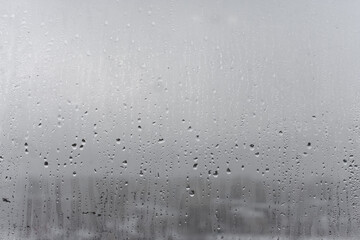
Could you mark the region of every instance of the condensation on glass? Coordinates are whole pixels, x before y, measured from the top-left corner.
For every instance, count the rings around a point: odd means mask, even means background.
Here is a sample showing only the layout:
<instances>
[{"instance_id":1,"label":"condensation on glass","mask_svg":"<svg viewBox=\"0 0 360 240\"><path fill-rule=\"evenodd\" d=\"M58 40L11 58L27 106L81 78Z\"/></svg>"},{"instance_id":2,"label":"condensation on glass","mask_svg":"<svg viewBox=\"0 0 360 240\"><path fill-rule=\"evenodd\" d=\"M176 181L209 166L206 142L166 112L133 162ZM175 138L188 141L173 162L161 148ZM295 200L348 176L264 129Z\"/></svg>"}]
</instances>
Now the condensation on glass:
<instances>
[{"instance_id":1,"label":"condensation on glass","mask_svg":"<svg viewBox=\"0 0 360 240\"><path fill-rule=\"evenodd\" d=\"M168 240L215 239L355 239L359 234L359 173L360 31L359 2L354 0L344 1L279 0L201 1L111 1L50 1L0 0L0 239L164 239Z\"/></svg>"}]
</instances>

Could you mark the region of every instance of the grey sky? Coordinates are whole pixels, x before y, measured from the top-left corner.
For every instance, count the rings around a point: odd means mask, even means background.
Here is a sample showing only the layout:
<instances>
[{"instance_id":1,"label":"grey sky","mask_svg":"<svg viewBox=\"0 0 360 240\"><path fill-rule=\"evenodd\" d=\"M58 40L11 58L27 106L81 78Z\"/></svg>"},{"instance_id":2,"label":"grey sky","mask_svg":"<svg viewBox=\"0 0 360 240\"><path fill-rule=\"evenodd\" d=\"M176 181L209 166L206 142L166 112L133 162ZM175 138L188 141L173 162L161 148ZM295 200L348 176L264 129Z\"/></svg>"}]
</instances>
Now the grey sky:
<instances>
[{"instance_id":1,"label":"grey sky","mask_svg":"<svg viewBox=\"0 0 360 240\"><path fill-rule=\"evenodd\" d=\"M235 174L241 173L261 176L269 168L265 176L274 177L289 169L298 169L289 175L308 175L312 172L330 174L336 177L345 174L347 168L342 162L351 155L358 156L359 80L360 27L358 13L359 5L356 1L112 1L1 1L0 18L0 109L1 153L7 163L14 164L13 175L27 170L35 174L60 174L106 172L137 174L141 171L147 176L187 174L207 176L209 169L225 176L227 167ZM82 151L78 148L83 138L86 142ZM192 169L197 156L198 170ZM44 169L44 156L50 165ZM25 155L25 141L30 153ZM73 142L77 144L76 151L72 147ZM250 144L254 144L254 150L249 149ZM296 164L296 157L301 161Z\"/></svg>"}]
</instances>

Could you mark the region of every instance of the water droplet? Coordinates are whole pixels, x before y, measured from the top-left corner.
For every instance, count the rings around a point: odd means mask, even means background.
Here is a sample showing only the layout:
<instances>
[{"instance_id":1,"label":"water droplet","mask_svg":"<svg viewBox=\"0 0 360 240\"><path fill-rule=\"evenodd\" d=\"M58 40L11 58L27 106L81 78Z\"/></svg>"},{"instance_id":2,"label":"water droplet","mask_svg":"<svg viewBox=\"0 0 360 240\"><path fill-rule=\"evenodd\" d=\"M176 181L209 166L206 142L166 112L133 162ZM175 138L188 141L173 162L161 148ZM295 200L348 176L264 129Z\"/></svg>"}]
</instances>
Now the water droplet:
<instances>
[{"instance_id":1,"label":"water droplet","mask_svg":"<svg viewBox=\"0 0 360 240\"><path fill-rule=\"evenodd\" d=\"M44 163L44 167L47 168L48 166L48 161L45 161Z\"/></svg>"},{"instance_id":2,"label":"water droplet","mask_svg":"<svg viewBox=\"0 0 360 240\"><path fill-rule=\"evenodd\" d=\"M125 160L122 162L124 166L127 166L127 160Z\"/></svg>"},{"instance_id":3,"label":"water droplet","mask_svg":"<svg viewBox=\"0 0 360 240\"><path fill-rule=\"evenodd\" d=\"M72 147L75 151L77 144L75 143L73 143L72 146Z\"/></svg>"},{"instance_id":4,"label":"water droplet","mask_svg":"<svg viewBox=\"0 0 360 240\"><path fill-rule=\"evenodd\" d=\"M195 195L195 191L193 190L192 189L189 193L190 197L193 197Z\"/></svg>"},{"instance_id":5,"label":"water droplet","mask_svg":"<svg viewBox=\"0 0 360 240\"><path fill-rule=\"evenodd\" d=\"M250 150L253 151L255 146L253 145L255 144L250 144Z\"/></svg>"},{"instance_id":6,"label":"water droplet","mask_svg":"<svg viewBox=\"0 0 360 240\"><path fill-rule=\"evenodd\" d=\"M193 166L193 169L196 170L197 170L197 168L198 164L196 162Z\"/></svg>"},{"instance_id":7,"label":"water droplet","mask_svg":"<svg viewBox=\"0 0 360 240\"><path fill-rule=\"evenodd\" d=\"M73 171L73 176L75 177L77 173L75 172L77 171Z\"/></svg>"},{"instance_id":8,"label":"water droplet","mask_svg":"<svg viewBox=\"0 0 360 240\"><path fill-rule=\"evenodd\" d=\"M165 142L166 141L162 138L161 137L158 141L159 144L161 144Z\"/></svg>"},{"instance_id":9,"label":"water droplet","mask_svg":"<svg viewBox=\"0 0 360 240\"><path fill-rule=\"evenodd\" d=\"M116 141L117 144L120 144L121 141L120 138L117 138Z\"/></svg>"},{"instance_id":10,"label":"water droplet","mask_svg":"<svg viewBox=\"0 0 360 240\"><path fill-rule=\"evenodd\" d=\"M230 168L227 168L226 172L228 173L226 174L231 174L231 172Z\"/></svg>"}]
</instances>

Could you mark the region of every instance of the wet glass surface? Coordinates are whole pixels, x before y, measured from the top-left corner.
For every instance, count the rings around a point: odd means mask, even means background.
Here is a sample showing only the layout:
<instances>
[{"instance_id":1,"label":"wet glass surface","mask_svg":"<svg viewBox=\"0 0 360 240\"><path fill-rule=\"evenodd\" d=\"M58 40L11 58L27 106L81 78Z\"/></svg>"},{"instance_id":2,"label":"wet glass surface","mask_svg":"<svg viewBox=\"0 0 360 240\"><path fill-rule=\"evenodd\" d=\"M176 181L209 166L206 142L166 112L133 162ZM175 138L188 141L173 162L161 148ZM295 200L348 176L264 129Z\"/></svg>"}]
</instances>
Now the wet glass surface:
<instances>
[{"instance_id":1,"label":"wet glass surface","mask_svg":"<svg viewBox=\"0 0 360 240\"><path fill-rule=\"evenodd\" d=\"M110 1L50 1L0 0L0 239L165 239L170 240L254 239L356 239L359 234L359 138L360 40L359 2L355 1L266 0L216 1Z\"/></svg>"}]
</instances>

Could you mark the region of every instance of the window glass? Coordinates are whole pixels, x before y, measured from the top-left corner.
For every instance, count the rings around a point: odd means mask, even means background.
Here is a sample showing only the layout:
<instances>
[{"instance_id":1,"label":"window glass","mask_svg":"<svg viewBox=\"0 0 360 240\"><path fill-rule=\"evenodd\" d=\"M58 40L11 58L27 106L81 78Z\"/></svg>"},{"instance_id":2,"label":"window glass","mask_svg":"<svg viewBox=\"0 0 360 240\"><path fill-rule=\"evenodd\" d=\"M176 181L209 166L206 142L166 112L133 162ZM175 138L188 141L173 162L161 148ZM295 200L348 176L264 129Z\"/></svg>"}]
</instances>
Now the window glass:
<instances>
[{"instance_id":1,"label":"window glass","mask_svg":"<svg viewBox=\"0 0 360 240\"><path fill-rule=\"evenodd\" d=\"M0 239L7 239L205 239L356 239L359 233L359 170L360 34L359 2L354 0L343 1L277 0L124 1L120 0L89 1L1 0L0 12Z\"/></svg>"}]
</instances>

